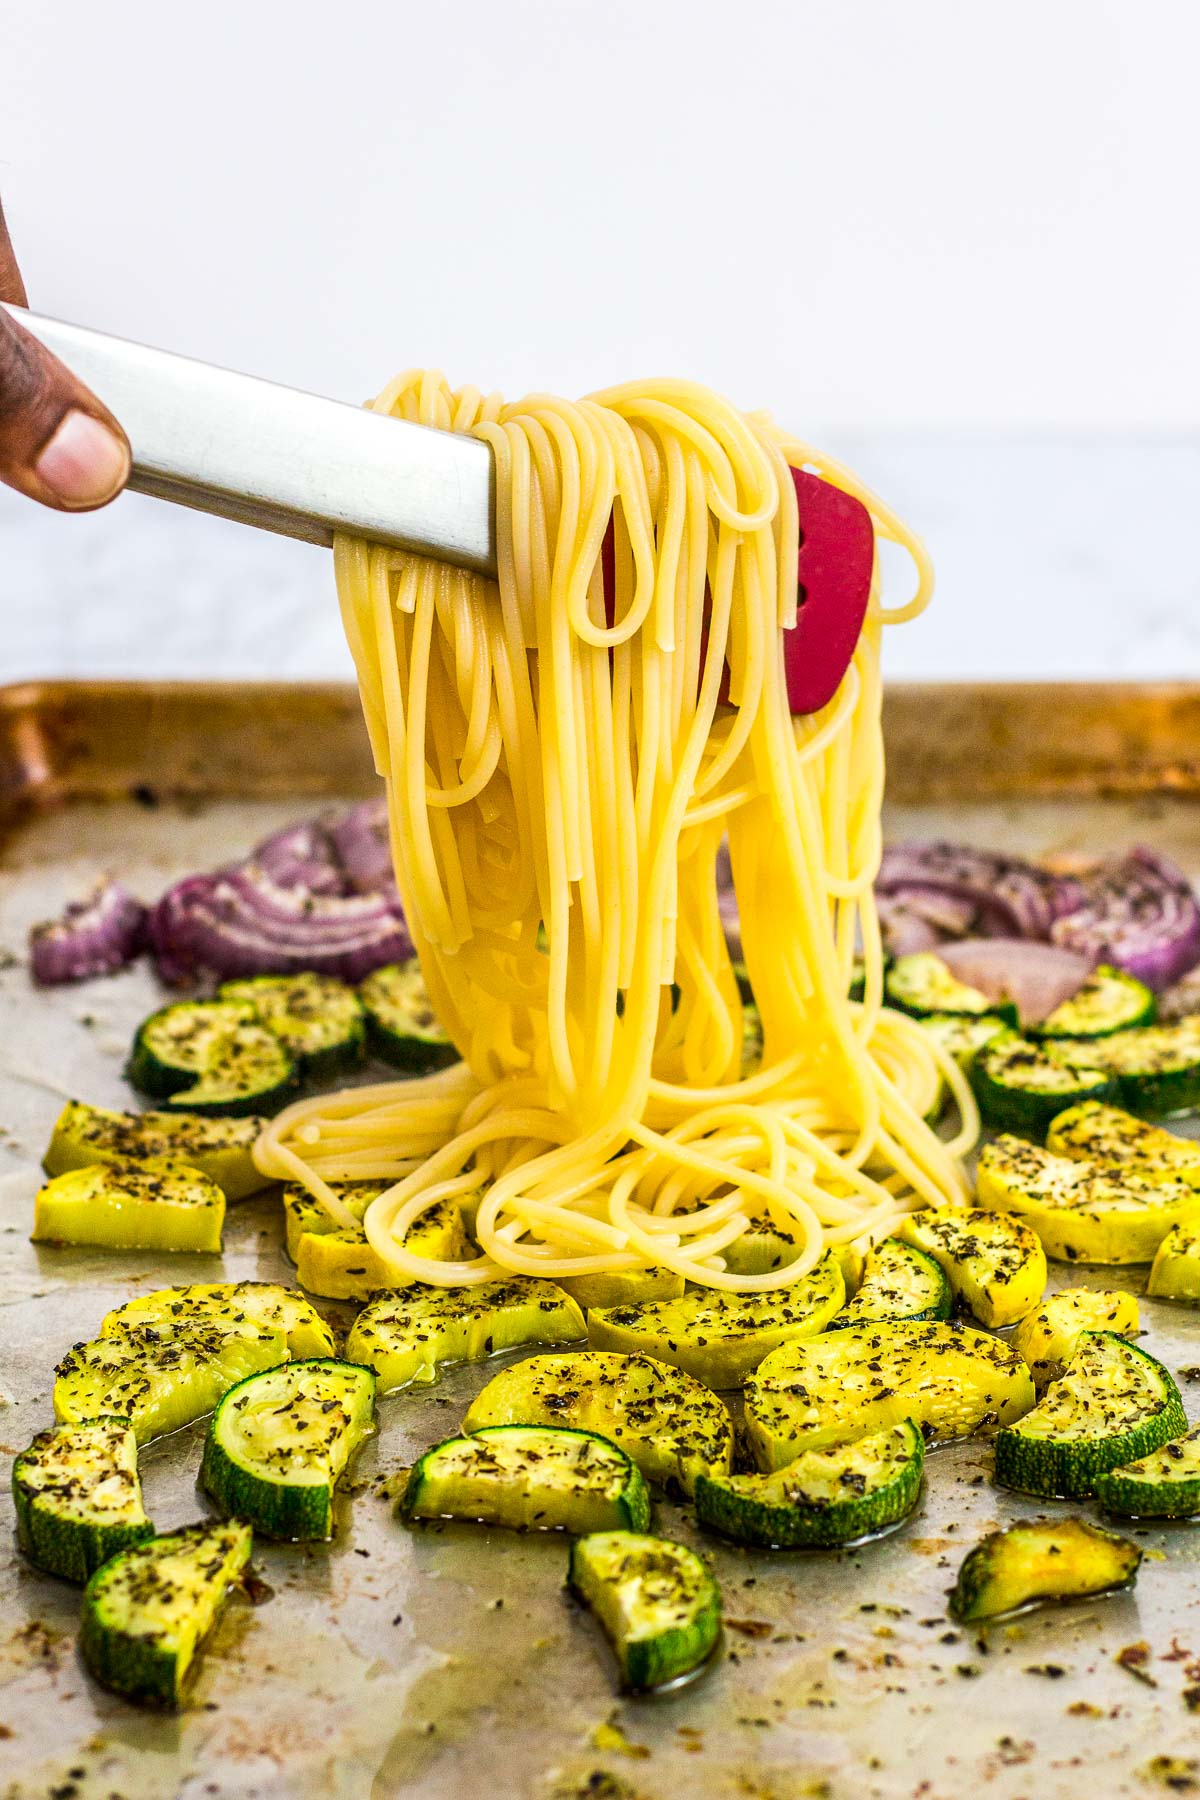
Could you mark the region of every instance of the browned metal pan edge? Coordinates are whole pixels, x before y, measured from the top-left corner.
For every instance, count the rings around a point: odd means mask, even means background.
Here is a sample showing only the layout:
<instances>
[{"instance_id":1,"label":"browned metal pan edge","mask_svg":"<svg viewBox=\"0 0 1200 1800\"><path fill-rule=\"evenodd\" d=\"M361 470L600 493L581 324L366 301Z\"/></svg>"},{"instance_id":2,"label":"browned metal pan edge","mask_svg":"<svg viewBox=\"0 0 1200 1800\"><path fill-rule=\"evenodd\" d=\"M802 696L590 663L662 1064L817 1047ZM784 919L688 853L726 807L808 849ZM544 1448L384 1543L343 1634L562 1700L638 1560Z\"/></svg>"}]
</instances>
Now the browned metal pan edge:
<instances>
[{"instance_id":1,"label":"browned metal pan edge","mask_svg":"<svg viewBox=\"0 0 1200 1800\"><path fill-rule=\"evenodd\" d=\"M0 687L0 820L69 799L123 799L148 787L162 797L328 796L370 791L373 773L356 693L350 684L53 681ZM889 685L884 702L889 798L902 804L1032 797L1200 793L1200 683L932 683Z\"/></svg>"}]
</instances>

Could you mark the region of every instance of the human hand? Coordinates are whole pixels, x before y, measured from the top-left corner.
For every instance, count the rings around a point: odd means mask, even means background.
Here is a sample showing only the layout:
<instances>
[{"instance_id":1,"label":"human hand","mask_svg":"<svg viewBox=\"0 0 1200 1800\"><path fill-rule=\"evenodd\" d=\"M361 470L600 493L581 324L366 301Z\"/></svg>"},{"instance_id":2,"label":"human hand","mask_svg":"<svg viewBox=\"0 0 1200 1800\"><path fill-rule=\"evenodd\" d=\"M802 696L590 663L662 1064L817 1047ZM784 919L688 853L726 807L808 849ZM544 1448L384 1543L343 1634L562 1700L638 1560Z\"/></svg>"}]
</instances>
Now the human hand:
<instances>
[{"instance_id":1,"label":"human hand","mask_svg":"<svg viewBox=\"0 0 1200 1800\"><path fill-rule=\"evenodd\" d=\"M74 512L93 510L115 497L125 485L131 467L128 441L115 419L87 388L0 306L0 481L52 508ZM26 294L0 206L0 300L26 306Z\"/></svg>"}]
</instances>

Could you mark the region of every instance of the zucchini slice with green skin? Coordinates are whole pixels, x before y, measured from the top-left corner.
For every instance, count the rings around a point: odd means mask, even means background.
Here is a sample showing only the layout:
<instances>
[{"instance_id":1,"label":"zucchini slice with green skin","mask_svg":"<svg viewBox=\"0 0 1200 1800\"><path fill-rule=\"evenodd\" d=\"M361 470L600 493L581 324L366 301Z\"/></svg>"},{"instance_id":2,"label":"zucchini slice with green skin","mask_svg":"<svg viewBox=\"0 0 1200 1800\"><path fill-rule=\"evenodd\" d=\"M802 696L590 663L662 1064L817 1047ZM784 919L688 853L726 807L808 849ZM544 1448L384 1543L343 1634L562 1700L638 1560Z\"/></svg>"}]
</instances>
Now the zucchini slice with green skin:
<instances>
[{"instance_id":1,"label":"zucchini slice with green skin","mask_svg":"<svg viewBox=\"0 0 1200 1800\"><path fill-rule=\"evenodd\" d=\"M1120 1030L1145 1026L1153 1022L1156 1016L1157 1004L1153 991L1134 976L1108 965L1101 965L1092 972L1075 995L1055 1008L1041 1023L1032 1028L1033 1035L1043 1038L1061 1038L1090 1039L1109 1035Z\"/></svg>"},{"instance_id":2,"label":"zucchini slice with green skin","mask_svg":"<svg viewBox=\"0 0 1200 1800\"><path fill-rule=\"evenodd\" d=\"M962 1622L971 1623L1008 1615L1047 1601L1068 1601L1128 1589L1135 1581L1143 1552L1133 1542L1080 1519L1069 1518L1015 1525L988 1535L968 1553L960 1568L950 1602L951 1613Z\"/></svg>"},{"instance_id":3,"label":"zucchini slice with green skin","mask_svg":"<svg viewBox=\"0 0 1200 1800\"><path fill-rule=\"evenodd\" d=\"M1200 1515L1200 1426L1183 1436L1169 1441L1144 1457L1114 1469L1098 1477L1095 1485L1096 1498L1108 1511L1128 1516L1151 1518L1184 1518Z\"/></svg>"},{"instance_id":4,"label":"zucchini slice with green skin","mask_svg":"<svg viewBox=\"0 0 1200 1800\"><path fill-rule=\"evenodd\" d=\"M1180 1181L1200 1189L1200 1143L1139 1119L1123 1109L1089 1101L1057 1115L1048 1130L1046 1148L1055 1155L1095 1162L1109 1170L1138 1176L1145 1181Z\"/></svg>"},{"instance_id":5,"label":"zucchini slice with green skin","mask_svg":"<svg viewBox=\"0 0 1200 1800\"><path fill-rule=\"evenodd\" d=\"M513 1277L466 1288L414 1287L380 1295L361 1310L346 1340L346 1358L375 1370L381 1393L436 1379L439 1369L447 1364L474 1363L504 1351L534 1345L566 1344L586 1337L585 1319L577 1304L554 1283L540 1278Z\"/></svg>"},{"instance_id":6,"label":"zucchini slice with green skin","mask_svg":"<svg viewBox=\"0 0 1200 1800\"><path fill-rule=\"evenodd\" d=\"M1001 1485L1044 1497L1075 1498L1091 1495L1100 1474L1144 1456L1188 1429L1177 1387L1168 1371L1150 1355L1113 1332L1084 1332L1063 1377L1049 1385L1039 1404L1016 1423L998 1432L995 1447L995 1480Z\"/></svg>"},{"instance_id":7,"label":"zucchini slice with green skin","mask_svg":"<svg viewBox=\"0 0 1200 1800\"><path fill-rule=\"evenodd\" d=\"M196 1524L170 1534L152 1538L105 1563L90 1579L83 1595L80 1646L86 1666L98 1682L132 1700L157 1706L178 1707L198 1648L217 1621L230 1586L240 1579L251 1555L252 1533L249 1524L230 1522Z\"/></svg>"},{"instance_id":8,"label":"zucchini slice with green skin","mask_svg":"<svg viewBox=\"0 0 1200 1800\"><path fill-rule=\"evenodd\" d=\"M1200 1220L1191 1223L1175 1225L1162 1240L1155 1253L1146 1289L1149 1297L1200 1304Z\"/></svg>"},{"instance_id":9,"label":"zucchini slice with green skin","mask_svg":"<svg viewBox=\"0 0 1200 1800\"><path fill-rule=\"evenodd\" d=\"M401 1276L378 1256L368 1239L364 1228L338 1228L322 1207L321 1214L327 1229L305 1230L299 1235L295 1255L297 1279L309 1291L322 1297L366 1301L379 1292L420 1285L416 1277ZM437 1260L467 1260L473 1254L458 1201L447 1197L433 1204L415 1220L403 1238L405 1250ZM376 1183L369 1199L384 1190ZM369 1200L364 1198L361 1209L364 1214Z\"/></svg>"},{"instance_id":10,"label":"zucchini slice with green skin","mask_svg":"<svg viewBox=\"0 0 1200 1800\"><path fill-rule=\"evenodd\" d=\"M920 1017L919 1025L963 1071L968 1074L980 1050L994 1039L1010 1029L1009 1021L994 1012L978 1015L936 1013Z\"/></svg>"},{"instance_id":11,"label":"zucchini slice with green skin","mask_svg":"<svg viewBox=\"0 0 1200 1800\"><path fill-rule=\"evenodd\" d=\"M950 1440L1020 1418L1034 1403L1034 1388L1025 1362L1001 1340L966 1327L937 1322L893 1322L853 1327L782 1347L767 1357L745 1386L745 1432L756 1465L763 1473L786 1467L805 1451L823 1449L912 1419L928 1439Z\"/></svg>"},{"instance_id":12,"label":"zucchini slice with green skin","mask_svg":"<svg viewBox=\"0 0 1200 1800\"><path fill-rule=\"evenodd\" d=\"M412 1468L399 1509L404 1520L454 1518L519 1530L565 1530L577 1535L610 1530L646 1531L651 1521L650 1497L640 1470L623 1450L598 1434L563 1427L510 1425L481 1429L476 1435L451 1439L427 1451Z\"/></svg>"},{"instance_id":13,"label":"zucchini slice with green skin","mask_svg":"<svg viewBox=\"0 0 1200 1800\"><path fill-rule=\"evenodd\" d=\"M958 1301L984 1326L995 1329L1015 1323L1035 1308L1045 1292L1047 1273L1046 1255L1035 1231L1013 1216L988 1210L942 1207L908 1214L898 1227L898 1236L934 1259L943 1270Z\"/></svg>"},{"instance_id":14,"label":"zucchini slice with green skin","mask_svg":"<svg viewBox=\"0 0 1200 1800\"><path fill-rule=\"evenodd\" d=\"M197 1284L166 1288L142 1295L110 1311L101 1321L100 1336L111 1336L127 1327L162 1324L170 1328L196 1322L213 1322L219 1326L230 1321L245 1322L284 1333L288 1355L304 1359L332 1355L335 1347L332 1330L301 1294L280 1284L246 1281L237 1283Z\"/></svg>"},{"instance_id":15,"label":"zucchini slice with green skin","mask_svg":"<svg viewBox=\"0 0 1200 1800\"><path fill-rule=\"evenodd\" d=\"M693 1289L676 1300L646 1302L642 1305L589 1311L587 1325L589 1345L594 1349L648 1355L681 1368L712 1389L739 1388L768 1353L783 1343L813 1336L824 1329L845 1301L845 1286L838 1260L827 1252L806 1276L770 1294L730 1293Z\"/></svg>"},{"instance_id":16,"label":"zucchini slice with green skin","mask_svg":"<svg viewBox=\"0 0 1200 1800\"><path fill-rule=\"evenodd\" d=\"M556 1283L572 1297L585 1313L594 1308L608 1308L639 1305L649 1301L672 1300L680 1298L685 1290L684 1277L672 1270L660 1267L596 1273L588 1275L555 1277Z\"/></svg>"},{"instance_id":17,"label":"zucchini slice with green skin","mask_svg":"<svg viewBox=\"0 0 1200 1800\"><path fill-rule=\"evenodd\" d=\"M565 1425L599 1434L625 1450L651 1484L690 1494L698 1473L727 1474L732 1462L733 1423L722 1401L684 1371L646 1356L587 1350L551 1356L534 1356L503 1370L487 1384L469 1408L462 1427L470 1435L487 1426L511 1424Z\"/></svg>"},{"instance_id":18,"label":"zucchini slice with green skin","mask_svg":"<svg viewBox=\"0 0 1200 1800\"><path fill-rule=\"evenodd\" d=\"M1029 1365L1037 1388L1060 1377L1085 1332L1109 1331L1124 1337L1136 1337L1140 1327L1137 1298L1124 1291L1101 1291L1079 1288L1064 1290L1046 1297L1039 1308L1019 1323L1010 1341Z\"/></svg>"},{"instance_id":19,"label":"zucchini slice with green skin","mask_svg":"<svg viewBox=\"0 0 1200 1800\"><path fill-rule=\"evenodd\" d=\"M834 1330L876 1322L897 1321L946 1320L952 1313L952 1292L943 1272L933 1257L894 1236L884 1240L869 1253L856 1294L825 1329Z\"/></svg>"},{"instance_id":20,"label":"zucchini slice with green skin","mask_svg":"<svg viewBox=\"0 0 1200 1800\"><path fill-rule=\"evenodd\" d=\"M288 1353L284 1332L240 1319L221 1322L201 1319L176 1326L153 1324L120 1327L111 1334L76 1345L57 1366L53 1397L55 1416L60 1423L80 1423L103 1415L128 1419L139 1445L175 1430L210 1412L227 1389L249 1374L285 1361Z\"/></svg>"},{"instance_id":21,"label":"zucchini slice with green skin","mask_svg":"<svg viewBox=\"0 0 1200 1800\"><path fill-rule=\"evenodd\" d=\"M900 956L892 964L885 975L884 988L885 1004L917 1018L933 1015L997 1016L1014 1028L1018 1021L1017 1009L1011 1001L993 1002L981 991L959 980L935 952L926 951Z\"/></svg>"},{"instance_id":22,"label":"zucchini slice with green skin","mask_svg":"<svg viewBox=\"0 0 1200 1800\"><path fill-rule=\"evenodd\" d=\"M1055 1039L1050 1046L1054 1055L1101 1070L1117 1084L1114 1098L1125 1108L1144 1117L1153 1118L1194 1111L1200 1106L1200 1020L1193 1017L1171 1024L1121 1031L1099 1039Z\"/></svg>"},{"instance_id":23,"label":"zucchini slice with green skin","mask_svg":"<svg viewBox=\"0 0 1200 1800\"><path fill-rule=\"evenodd\" d=\"M1019 1215L1036 1231L1048 1256L1063 1261L1116 1265L1151 1261L1165 1236L1174 1224L1200 1221L1200 1193L1182 1183L1144 1181L1141 1177L1080 1160L1059 1157L1007 1134L982 1147L977 1164L977 1203L982 1208Z\"/></svg>"},{"instance_id":24,"label":"zucchini slice with green skin","mask_svg":"<svg viewBox=\"0 0 1200 1800\"><path fill-rule=\"evenodd\" d=\"M368 1044L374 1055L395 1066L414 1073L431 1071L458 1060L459 1052L437 1018L425 985L418 960L414 957L405 962L387 965L373 972L359 985L358 994L365 1012Z\"/></svg>"},{"instance_id":25,"label":"zucchini slice with green skin","mask_svg":"<svg viewBox=\"0 0 1200 1800\"><path fill-rule=\"evenodd\" d=\"M125 1113L70 1101L58 1117L42 1165L51 1177L100 1163L120 1163L166 1157L183 1161L215 1181L229 1202L238 1201L265 1188L269 1183L256 1167L252 1149L265 1121L255 1116L236 1119L209 1117L182 1112Z\"/></svg>"},{"instance_id":26,"label":"zucchini slice with green skin","mask_svg":"<svg viewBox=\"0 0 1200 1800\"><path fill-rule=\"evenodd\" d=\"M40 1432L13 1463L12 1482L19 1545L26 1558L40 1570L81 1584L108 1559L155 1533L144 1511L137 1466L137 1446L132 1430L124 1419L98 1418L76 1425L60 1425Z\"/></svg>"},{"instance_id":27,"label":"zucchini slice with green skin","mask_svg":"<svg viewBox=\"0 0 1200 1800\"><path fill-rule=\"evenodd\" d=\"M286 1100L297 1079L295 1060L280 1039L260 1021L254 1007L225 1001L186 1001L173 1004L148 1017L137 1030L126 1073L134 1086L150 1097L195 1113L235 1116L272 1113Z\"/></svg>"},{"instance_id":28,"label":"zucchini slice with green skin","mask_svg":"<svg viewBox=\"0 0 1200 1800\"><path fill-rule=\"evenodd\" d=\"M1116 1100L1119 1086L1114 1075L1098 1067L1066 1059L1055 1042L1053 1047L1036 1043L1012 1031L994 1036L977 1052L968 1074L985 1123L995 1129L1008 1129L1041 1139L1055 1116L1066 1108L1086 1100Z\"/></svg>"},{"instance_id":29,"label":"zucchini slice with green skin","mask_svg":"<svg viewBox=\"0 0 1200 1800\"><path fill-rule=\"evenodd\" d=\"M126 1163L107 1162L72 1170L47 1182L36 1194L32 1241L113 1250L153 1250L194 1253L220 1253L226 1198L214 1181L186 1163L162 1158Z\"/></svg>"},{"instance_id":30,"label":"zucchini slice with green skin","mask_svg":"<svg viewBox=\"0 0 1200 1800\"><path fill-rule=\"evenodd\" d=\"M628 1531L590 1533L571 1544L567 1583L597 1617L615 1653L624 1685L635 1692L662 1687L696 1671L711 1657L720 1636L721 1604L719 1589L705 1562L690 1549L672 1541Z\"/></svg>"},{"instance_id":31,"label":"zucchini slice with green skin","mask_svg":"<svg viewBox=\"0 0 1200 1800\"><path fill-rule=\"evenodd\" d=\"M747 967L744 961L737 961L732 964L732 971L738 986L740 996L744 1004L753 1003L754 997Z\"/></svg>"},{"instance_id":32,"label":"zucchini slice with green skin","mask_svg":"<svg viewBox=\"0 0 1200 1800\"><path fill-rule=\"evenodd\" d=\"M296 1063L301 1076L309 1080L326 1080L355 1066L364 1056L366 1035L364 1010L355 990L337 978L311 971L286 975L264 976L224 982L218 990L218 1000L251 1006L261 1022L281 1040Z\"/></svg>"},{"instance_id":33,"label":"zucchini slice with green skin","mask_svg":"<svg viewBox=\"0 0 1200 1800\"><path fill-rule=\"evenodd\" d=\"M744 1544L783 1549L833 1547L859 1540L902 1520L914 1509L919 1495L924 1453L922 1433L910 1419L842 1445L805 1452L783 1469L768 1474L698 1477L694 1497L699 1522Z\"/></svg>"},{"instance_id":34,"label":"zucchini slice with green skin","mask_svg":"<svg viewBox=\"0 0 1200 1800\"><path fill-rule=\"evenodd\" d=\"M247 1520L257 1532L287 1541L326 1540L332 1536L334 1488L355 1452L374 1428L375 1376L369 1369L329 1357L294 1362L249 1376L225 1393L210 1420L201 1467L201 1484L227 1514Z\"/></svg>"}]
</instances>

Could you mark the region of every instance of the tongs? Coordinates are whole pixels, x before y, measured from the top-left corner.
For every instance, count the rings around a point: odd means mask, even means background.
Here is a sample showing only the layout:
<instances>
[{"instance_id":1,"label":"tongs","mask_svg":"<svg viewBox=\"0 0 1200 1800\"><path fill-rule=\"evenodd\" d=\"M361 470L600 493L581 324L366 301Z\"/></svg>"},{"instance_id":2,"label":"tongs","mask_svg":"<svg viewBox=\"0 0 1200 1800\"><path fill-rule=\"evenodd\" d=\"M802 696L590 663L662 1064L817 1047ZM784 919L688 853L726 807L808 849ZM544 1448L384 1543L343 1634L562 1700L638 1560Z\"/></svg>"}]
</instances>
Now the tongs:
<instances>
[{"instance_id":1,"label":"tongs","mask_svg":"<svg viewBox=\"0 0 1200 1800\"><path fill-rule=\"evenodd\" d=\"M76 373L121 422L132 448L131 490L327 547L337 530L423 554L484 574L496 574L494 466L490 448L479 440L381 416L370 411L12 307L10 313ZM874 559L874 533L869 513L857 500L810 473L794 471L800 514L800 610L796 629L784 635L788 693L793 714L815 713L833 697L854 652L867 604Z\"/></svg>"}]
</instances>

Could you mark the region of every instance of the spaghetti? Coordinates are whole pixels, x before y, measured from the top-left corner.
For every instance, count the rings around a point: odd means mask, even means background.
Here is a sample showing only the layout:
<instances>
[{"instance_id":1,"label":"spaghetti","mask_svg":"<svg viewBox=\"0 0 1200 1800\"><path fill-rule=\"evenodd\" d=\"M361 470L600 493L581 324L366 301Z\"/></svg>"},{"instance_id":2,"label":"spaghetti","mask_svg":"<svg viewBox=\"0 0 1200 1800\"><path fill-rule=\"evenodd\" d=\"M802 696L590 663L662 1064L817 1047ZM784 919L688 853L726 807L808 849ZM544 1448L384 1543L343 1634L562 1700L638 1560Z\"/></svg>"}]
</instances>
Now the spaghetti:
<instances>
[{"instance_id":1,"label":"spaghetti","mask_svg":"<svg viewBox=\"0 0 1200 1800\"><path fill-rule=\"evenodd\" d=\"M438 1074L298 1102L267 1127L256 1154L265 1174L302 1182L342 1225L354 1224L335 1187L349 1178L389 1183L363 1221L372 1247L398 1278L467 1285L510 1272L557 1276L664 1266L708 1287L754 1291L800 1278L827 1246L880 1237L912 1205L962 1200L961 1157L978 1130L974 1102L958 1068L913 1021L882 1008L882 958L871 884L879 859L883 775L879 655L882 627L920 612L932 586L924 549L845 469L700 387L668 380L614 388L574 404L538 395L515 405L411 371L381 393L375 410L487 440L497 461L498 582L351 538L335 545L337 583L376 763L387 783L395 874L433 1005L464 1059ZM797 514L789 466L812 468L866 503L878 533L910 551L919 578L909 603L885 611L875 578L861 641L839 692L820 716L790 717L780 637L797 616ZM748 971L763 1023L762 1067L742 1074L743 1009L717 906L717 857L727 839ZM437 1200L480 1193L472 1260L434 1263L403 1249L406 1230ZM774 1228L800 1247L784 1267L753 1270L737 1247ZM945 1082L959 1107L960 1132L946 1144L926 1121ZM857 948L867 970L861 1003L846 999Z\"/></svg>"}]
</instances>

